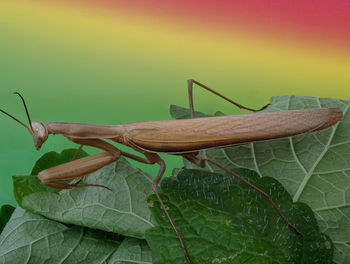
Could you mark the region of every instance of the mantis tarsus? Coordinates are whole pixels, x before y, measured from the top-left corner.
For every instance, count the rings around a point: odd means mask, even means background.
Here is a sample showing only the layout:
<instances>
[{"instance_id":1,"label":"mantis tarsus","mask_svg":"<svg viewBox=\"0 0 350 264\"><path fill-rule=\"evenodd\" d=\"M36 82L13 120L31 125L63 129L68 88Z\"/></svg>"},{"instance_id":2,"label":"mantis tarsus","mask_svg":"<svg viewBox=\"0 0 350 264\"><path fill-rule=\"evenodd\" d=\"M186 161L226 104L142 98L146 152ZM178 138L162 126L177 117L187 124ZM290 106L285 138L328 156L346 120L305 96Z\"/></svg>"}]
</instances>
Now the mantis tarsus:
<instances>
[{"instance_id":1,"label":"mantis tarsus","mask_svg":"<svg viewBox=\"0 0 350 264\"><path fill-rule=\"evenodd\" d=\"M294 230L298 235L302 236L301 232L287 219L272 200L269 195L243 178L206 156L198 157L198 152L203 149L218 148L251 142L297 135L327 128L338 122L342 117L342 112L336 108L327 108L281 111L277 112L261 112L252 114L234 115L215 117L194 118L193 95L193 83L215 94L241 108L252 111L256 110L242 106L204 85L194 80L188 80L188 88L191 119L182 120L153 121L128 123L117 125L99 125L75 123L53 122L46 124L39 122L31 122L26 104L21 94L17 93L23 102L29 122L29 127L5 111L0 109L0 111L12 118L28 129L32 135L36 149L39 150L50 134L60 134L75 143L99 148L104 152L68 162L64 164L47 169L39 173L38 177L44 185L56 188L66 189L93 186L109 188L106 186L90 184L81 184L81 180L73 184L62 183L64 181L82 177L95 171L117 160L122 156L147 164L158 164L160 168L152 188L182 247L186 261L191 263L185 244L174 224L157 191L158 185L165 171L166 165L157 153L164 153L181 156L200 167L204 167L207 161L242 181L266 197L277 212L290 228ZM144 155L143 157L122 151L115 146L105 141L107 139L125 145Z\"/></svg>"}]
</instances>

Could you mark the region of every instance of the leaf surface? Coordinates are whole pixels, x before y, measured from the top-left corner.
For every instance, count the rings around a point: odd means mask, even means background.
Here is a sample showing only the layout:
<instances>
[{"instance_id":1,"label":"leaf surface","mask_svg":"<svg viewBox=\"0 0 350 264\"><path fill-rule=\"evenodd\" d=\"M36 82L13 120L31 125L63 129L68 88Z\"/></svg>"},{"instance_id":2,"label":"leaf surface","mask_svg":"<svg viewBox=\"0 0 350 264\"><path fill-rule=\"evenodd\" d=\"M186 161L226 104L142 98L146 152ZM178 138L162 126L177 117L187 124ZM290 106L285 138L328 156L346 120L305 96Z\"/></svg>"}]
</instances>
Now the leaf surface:
<instances>
[{"instance_id":1,"label":"leaf surface","mask_svg":"<svg viewBox=\"0 0 350 264\"><path fill-rule=\"evenodd\" d=\"M152 187L153 180L149 175L142 171L131 166L125 159L121 158L115 163L109 165L85 177L83 182L89 184L97 184L108 186L112 191L99 187L89 187L61 190L43 186L41 182L34 176L13 176L15 196L20 206L31 211L60 222L79 225L111 232L138 238L144 238L145 230L154 225L154 221L148 208L146 199L152 192ZM49 152L42 157L38 162L52 158L55 162L66 159L65 152L61 152L62 159L56 152ZM45 164L40 166L41 169L45 167ZM47 164L54 165L51 161ZM35 164L34 171L37 166Z\"/></svg>"},{"instance_id":2,"label":"leaf surface","mask_svg":"<svg viewBox=\"0 0 350 264\"><path fill-rule=\"evenodd\" d=\"M304 264L315 263L332 263L333 247L329 238L318 231L318 226L311 210L308 206L302 203L292 203L292 199L285 189L274 179L270 177L261 178L253 171L245 169L235 169L235 172L241 175L270 195L280 209L291 222L303 233L304 237L300 238L282 219L277 213L266 198L259 193L240 181L227 174L220 174L197 170L185 170L178 171L178 176L164 179L161 185L162 189L161 196L170 215L183 238L193 263L289 263ZM151 248L155 253L154 264L167 263L171 264L184 263L184 255L179 243L171 227L160 208L154 195L150 200L151 208L159 225L147 230L146 238Z\"/></svg>"},{"instance_id":3,"label":"leaf surface","mask_svg":"<svg viewBox=\"0 0 350 264\"><path fill-rule=\"evenodd\" d=\"M143 240L132 238L125 238L115 252L111 257L108 262L108 264L128 264L133 263L138 264L152 264L152 254L151 250L145 240Z\"/></svg>"},{"instance_id":4,"label":"leaf surface","mask_svg":"<svg viewBox=\"0 0 350 264\"><path fill-rule=\"evenodd\" d=\"M28 263L39 264L46 263L83 264L91 264L95 263L108 264L137 263L152 264L151 253L144 240L140 240L133 238L124 238L115 234L76 226L69 227L63 224L51 220L17 207L10 220L0 236L0 263L6 264L19 263Z\"/></svg>"}]
</instances>

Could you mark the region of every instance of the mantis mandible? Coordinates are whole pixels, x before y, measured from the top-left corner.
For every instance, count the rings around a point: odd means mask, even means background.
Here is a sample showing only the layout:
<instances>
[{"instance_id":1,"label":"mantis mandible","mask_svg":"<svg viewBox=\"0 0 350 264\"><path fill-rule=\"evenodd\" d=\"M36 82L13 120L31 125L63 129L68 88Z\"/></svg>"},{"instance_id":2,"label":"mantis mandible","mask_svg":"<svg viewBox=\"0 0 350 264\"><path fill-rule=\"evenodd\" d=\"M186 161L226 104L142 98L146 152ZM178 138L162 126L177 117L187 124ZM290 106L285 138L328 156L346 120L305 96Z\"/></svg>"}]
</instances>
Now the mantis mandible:
<instances>
[{"instance_id":1,"label":"mantis mandible","mask_svg":"<svg viewBox=\"0 0 350 264\"><path fill-rule=\"evenodd\" d=\"M182 248L187 263L191 263L185 244L173 222L158 193L158 186L166 167L165 163L157 153L164 153L181 156L200 167L205 167L205 162L209 162L247 184L266 197L276 211L291 229L301 236L301 232L284 216L268 194L235 173L227 169L215 161L206 156L197 156L200 150L212 148L219 148L251 142L286 137L328 128L338 122L342 117L342 112L336 108L326 108L282 111L212 117L195 118L193 103L193 83L213 93L239 107L251 111L256 111L240 105L208 87L190 78L188 82L188 88L191 119L159 121L137 122L114 125L100 125L76 123L54 122L46 124L31 121L26 104L21 94L17 93L23 102L29 123L29 127L5 111L0 109L4 113L28 129L33 137L35 148L39 150L50 134L59 134L64 136L69 140L82 146L91 146L103 150L103 152L79 159L41 171L37 176L43 184L55 188L67 189L92 186L110 188L106 186L90 184L81 184L81 179L76 183L69 184L61 182L63 181L80 178L97 170L117 160L122 156L147 164L158 164L160 169L152 187L161 207L177 237ZM110 140L129 147L144 155L144 158L121 150L105 140Z\"/></svg>"}]
</instances>

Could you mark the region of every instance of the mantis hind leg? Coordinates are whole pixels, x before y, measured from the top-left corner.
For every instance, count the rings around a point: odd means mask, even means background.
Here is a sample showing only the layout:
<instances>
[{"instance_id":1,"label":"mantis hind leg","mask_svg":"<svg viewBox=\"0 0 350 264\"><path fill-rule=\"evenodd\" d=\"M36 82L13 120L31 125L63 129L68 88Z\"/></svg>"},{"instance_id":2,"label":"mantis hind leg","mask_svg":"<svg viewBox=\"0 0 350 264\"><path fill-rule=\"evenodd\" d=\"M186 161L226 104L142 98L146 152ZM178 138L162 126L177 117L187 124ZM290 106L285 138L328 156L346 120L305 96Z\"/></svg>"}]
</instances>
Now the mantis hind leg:
<instances>
[{"instance_id":1,"label":"mantis hind leg","mask_svg":"<svg viewBox=\"0 0 350 264\"><path fill-rule=\"evenodd\" d=\"M212 93L220 97L229 102L242 109L243 109L255 112L260 111L266 108L269 104L266 105L259 109L254 109L247 107L244 106L228 98L212 89L201 83L192 79L189 79L188 82L188 92L189 98L190 114L191 118L194 118L195 116L194 112L193 97L193 84L197 84L198 86L203 88Z\"/></svg>"},{"instance_id":2,"label":"mantis hind leg","mask_svg":"<svg viewBox=\"0 0 350 264\"><path fill-rule=\"evenodd\" d=\"M294 232L301 237L303 237L303 235L288 219L279 209L272 199L271 196L244 178L240 176L232 171L229 170L220 164L205 155L201 156L203 157L197 158L195 153L188 153L181 156L200 167L205 167L205 161L209 162L215 166L221 169L239 180L243 182L263 195L271 204L279 215Z\"/></svg>"}]
</instances>

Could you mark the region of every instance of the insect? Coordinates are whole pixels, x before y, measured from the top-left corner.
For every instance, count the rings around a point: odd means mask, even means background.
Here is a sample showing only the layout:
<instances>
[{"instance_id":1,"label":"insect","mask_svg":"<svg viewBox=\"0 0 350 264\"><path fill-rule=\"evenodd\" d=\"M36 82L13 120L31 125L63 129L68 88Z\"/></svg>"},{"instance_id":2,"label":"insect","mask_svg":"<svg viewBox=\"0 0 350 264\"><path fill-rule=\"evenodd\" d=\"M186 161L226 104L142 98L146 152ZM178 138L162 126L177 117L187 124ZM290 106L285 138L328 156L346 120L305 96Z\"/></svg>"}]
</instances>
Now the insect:
<instances>
[{"instance_id":1,"label":"insect","mask_svg":"<svg viewBox=\"0 0 350 264\"><path fill-rule=\"evenodd\" d=\"M274 139L306 133L327 128L338 122L342 117L342 112L336 108L327 108L281 111L277 112L261 112L248 114L210 117L195 118L193 103L193 83L242 108L253 111L255 110L240 105L208 87L192 79L188 83L190 111L191 119L159 121L137 122L114 125L100 125L76 123L54 122L46 124L31 121L25 101L21 94L15 92L22 100L29 123L29 127L5 111L0 109L2 112L26 127L33 137L35 148L39 150L50 134L56 134L63 135L69 140L80 145L80 149L84 146L91 146L103 150L103 152L76 160L41 171L37 176L43 184L51 187L65 189L94 186L108 188L108 186L81 183L81 179L75 183L68 184L62 181L80 178L97 170L117 160L122 156L147 164L158 164L160 169L152 187L162 209L173 229L183 250L187 263L191 263L185 244L173 222L160 197L157 188L166 168L166 164L158 154L163 153L182 156L189 161L201 167L205 167L205 162L209 162L247 184L267 198L276 211L291 229L301 236L301 232L286 218L268 194L233 172L206 156L199 156L199 151L211 148L220 148L255 141ZM138 156L121 150L105 140L112 141L130 147L144 156Z\"/></svg>"}]
</instances>

